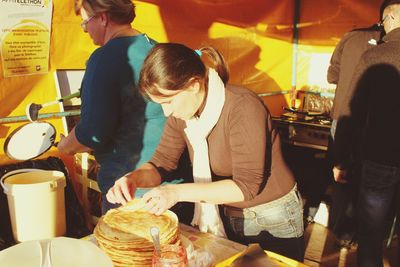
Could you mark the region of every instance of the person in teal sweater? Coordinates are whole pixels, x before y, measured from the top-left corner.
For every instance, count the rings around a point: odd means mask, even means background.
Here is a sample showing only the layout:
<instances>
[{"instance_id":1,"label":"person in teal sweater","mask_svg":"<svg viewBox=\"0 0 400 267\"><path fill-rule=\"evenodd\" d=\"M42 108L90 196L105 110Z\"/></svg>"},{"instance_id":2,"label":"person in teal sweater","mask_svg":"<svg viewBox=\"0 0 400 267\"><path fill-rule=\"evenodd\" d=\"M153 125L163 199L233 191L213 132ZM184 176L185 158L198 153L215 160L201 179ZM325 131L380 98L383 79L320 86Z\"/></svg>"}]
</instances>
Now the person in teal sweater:
<instances>
[{"instance_id":1,"label":"person in teal sweater","mask_svg":"<svg viewBox=\"0 0 400 267\"><path fill-rule=\"evenodd\" d=\"M97 181L102 193L106 193L114 183L116 179L138 167L150 159L158 144L166 120L160 105L143 98L138 89L138 80L143 61L155 42L146 35L139 32L131 27L131 23L135 17L135 5L129 0L91 0L91 1L75 1L75 12L82 17L83 21L81 25L84 31L88 33L95 44L101 46L93 52L88 61L81 87L81 114L80 121L66 137L62 136L58 146L58 151L72 155L79 152L92 152L100 166ZM103 195L102 204L102 213L115 206L107 201Z\"/></svg>"}]
</instances>

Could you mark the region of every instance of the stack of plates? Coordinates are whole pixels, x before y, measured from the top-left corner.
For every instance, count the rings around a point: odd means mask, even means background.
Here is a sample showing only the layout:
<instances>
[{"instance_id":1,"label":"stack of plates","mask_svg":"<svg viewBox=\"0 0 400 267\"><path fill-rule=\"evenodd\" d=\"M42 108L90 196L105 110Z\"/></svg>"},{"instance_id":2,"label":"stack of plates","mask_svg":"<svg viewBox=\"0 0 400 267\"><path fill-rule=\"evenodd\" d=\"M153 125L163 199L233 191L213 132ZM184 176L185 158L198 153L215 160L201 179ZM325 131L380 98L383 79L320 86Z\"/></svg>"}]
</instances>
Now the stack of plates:
<instances>
[{"instance_id":1,"label":"stack of plates","mask_svg":"<svg viewBox=\"0 0 400 267\"><path fill-rule=\"evenodd\" d=\"M180 244L178 225L178 220L176 215L172 212L168 211L159 216L154 215L145 211L124 207L123 208L113 209L107 212L99 221L94 230L94 234L101 249L107 253L112 260L115 267L124 266L151 266L154 247L150 233L150 228L154 226L158 227L160 231L160 239L161 245L168 244Z\"/></svg>"}]
</instances>

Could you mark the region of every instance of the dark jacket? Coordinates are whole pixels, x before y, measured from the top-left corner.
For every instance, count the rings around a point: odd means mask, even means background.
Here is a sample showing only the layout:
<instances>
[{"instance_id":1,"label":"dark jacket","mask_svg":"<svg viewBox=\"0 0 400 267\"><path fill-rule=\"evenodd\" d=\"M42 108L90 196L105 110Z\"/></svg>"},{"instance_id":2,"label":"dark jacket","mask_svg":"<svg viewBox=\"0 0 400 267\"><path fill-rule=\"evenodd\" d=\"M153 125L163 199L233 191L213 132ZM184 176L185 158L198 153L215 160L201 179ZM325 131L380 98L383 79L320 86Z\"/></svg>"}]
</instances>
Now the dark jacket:
<instances>
[{"instance_id":1,"label":"dark jacket","mask_svg":"<svg viewBox=\"0 0 400 267\"><path fill-rule=\"evenodd\" d=\"M339 149L341 162L342 166L348 164L351 160L351 155L359 143L361 148L361 159L366 160L370 160L384 164L400 166L400 127L399 123L400 111L400 27L388 33L383 39L383 43L369 50L363 54L354 74L351 85L351 89L354 93L348 107L350 112L348 116L341 117L338 121L335 144Z\"/></svg>"},{"instance_id":2,"label":"dark jacket","mask_svg":"<svg viewBox=\"0 0 400 267\"><path fill-rule=\"evenodd\" d=\"M336 47L332 55L329 68L328 67L327 79L329 83L337 84L333 106L331 113L331 117L336 120L342 115L346 115L349 111L346 107L350 100L346 96L350 96L353 94L349 90L351 79L358 62L364 52L373 47L379 42L381 35L381 30L375 25L372 26L364 29L357 29L345 34Z\"/></svg>"}]
</instances>

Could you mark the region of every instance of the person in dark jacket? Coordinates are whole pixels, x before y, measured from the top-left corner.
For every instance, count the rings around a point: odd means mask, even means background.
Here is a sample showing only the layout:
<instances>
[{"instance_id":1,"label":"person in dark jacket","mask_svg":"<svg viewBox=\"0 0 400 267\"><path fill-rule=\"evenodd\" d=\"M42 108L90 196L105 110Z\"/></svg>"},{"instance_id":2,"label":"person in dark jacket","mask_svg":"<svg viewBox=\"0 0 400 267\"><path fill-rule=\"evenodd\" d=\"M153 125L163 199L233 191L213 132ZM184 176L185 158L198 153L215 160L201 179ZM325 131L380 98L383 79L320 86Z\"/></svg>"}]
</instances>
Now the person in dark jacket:
<instances>
[{"instance_id":1,"label":"person in dark jacket","mask_svg":"<svg viewBox=\"0 0 400 267\"><path fill-rule=\"evenodd\" d=\"M348 106L350 114L339 118L336 130L335 141L339 160L338 166L346 168L352 161L351 155L360 148L361 162L361 174L357 216L359 225L357 233L358 241L357 264L363 267L376 267L383 266L382 244L384 237L385 223L389 215L394 211L393 204L400 187L400 127L397 122L400 115L400 106L398 102L400 98L400 0L392 0L383 2L382 9L382 20L386 34L383 38L383 43L369 50L363 54L358 64L351 82L351 89L354 93ZM343 178L336 174L335 178L339 180Z\"/></svg>"},{"instance_id":2,"label":"person in dark jacket","mask_svg":"<svg viewBox=\"0 0 400 267\"><path fill-rule=\"evenodd\" d=\"M380 43L383 32L380 24L375 24L367 28L356 29L346 33L337 45L332 55L327 74L327 79L329 83L336 84L335 96L331 113L332 123L328 151L329 158L334 166L338 161L335 151L336 149L334 139L337 121L340 117L349 113L347 106L354 92L351 92L350 83L356 66L364 52ZM333 189L330 225L336 237L338 246L350 248L355 241L356 222L355 213L355 204L357 200L358 191L359 171L359 164L356 162L346 170L346 183L342 180L334 184ZM340 171L335 167L336 172Z\"/></svg>"}]
</instances>

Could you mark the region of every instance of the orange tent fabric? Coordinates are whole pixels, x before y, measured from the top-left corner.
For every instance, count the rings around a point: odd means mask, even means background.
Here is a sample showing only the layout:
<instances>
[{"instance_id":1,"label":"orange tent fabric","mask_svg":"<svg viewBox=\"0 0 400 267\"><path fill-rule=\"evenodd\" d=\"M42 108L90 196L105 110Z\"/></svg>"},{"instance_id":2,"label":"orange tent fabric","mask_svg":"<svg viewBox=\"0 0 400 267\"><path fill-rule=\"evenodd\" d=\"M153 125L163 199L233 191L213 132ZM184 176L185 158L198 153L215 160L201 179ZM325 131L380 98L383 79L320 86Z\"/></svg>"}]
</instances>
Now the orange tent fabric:
<instances>
[{"instance_id":1,"label":"orange tent fabric","mask_svg":"<svg viewBox=\"0 0 400 267\"><path fill-rule=\"evenodd\" d=\"M321 80L326 80L323 72L314 75L312 65L321 60L325 65L335 45L345 32L354 28L367 26L379 20L379 7L382 0L321 0L294 0L290 1L272 0L176 0L172 1L154 0L135 1L137 14L133 26L160 42L178 42L183 43L195 49L205 44L210 44L220 49L226 57L231 69L231 83L243 85L260 94L278 94L265 99L273 114L279 114L287 101L281 93L290 91L292 87L292 69L296 70L296 85L298 89L308 85L311 77L316 76ZM55 100L58 96L55 86L54 71L58 69L80 69L85 67L85 63L92 51L96 48L87 34L83 33L80 27L81 19L73 12L73 1L53 0L54 7L52 25L50 59L50 70L48 74L7 78L3 77L2 67L0 64L0 118L23 116L26 105L30 103L43 103ZM8 135L23 123L0 123L0 164L11 163L2 150L4 142ZM299 3L299 20L297 24L299 35L298 46L293 44L295 1ZM61 119L50 120L56 126L58 134L64 131ZM59 111L57 105L44 109L43 113ZM298 56L296 61L292 60L294 50Z\"/></svg>"}]
</instances>

